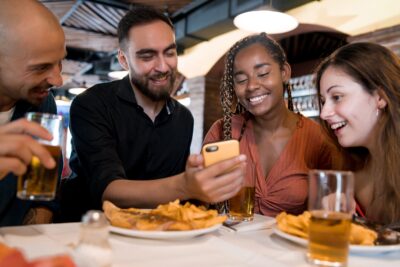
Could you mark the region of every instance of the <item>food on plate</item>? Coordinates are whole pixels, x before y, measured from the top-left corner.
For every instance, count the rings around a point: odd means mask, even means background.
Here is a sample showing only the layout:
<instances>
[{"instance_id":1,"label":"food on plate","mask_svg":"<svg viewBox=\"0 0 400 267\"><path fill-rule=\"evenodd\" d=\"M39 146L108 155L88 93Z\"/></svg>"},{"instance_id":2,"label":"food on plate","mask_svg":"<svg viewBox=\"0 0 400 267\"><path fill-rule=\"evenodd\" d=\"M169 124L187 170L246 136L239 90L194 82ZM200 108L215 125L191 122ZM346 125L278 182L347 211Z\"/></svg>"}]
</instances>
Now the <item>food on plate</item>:
<instances>
[{"instance_id":1,"label":"food on plate","mask_svg":"<svg viewBox=\"0 0 400 267\"><path fill-rule=\"evenodd\" d=\"M107 218L113 226L130 229L141 230L151 230L174 231L192 230L197 229L207 228L225 221L228 217L218 215L217 210L208 210L202 206L198 207L187 202L183 205L179 204L179 200L176 200L167 204L160 205L155 209L148 210L144 209L131 208L123 209L116 206L112 203L108 201L104 201L103 208L105 214Z\"/></svg>"},{"instance_id":2,"label":"food on plate","mask_svg":"<svg viewBox=\"0 0 400 267\"><path fill-rule=\"evenodd\" d=\"M366 227L352 223L351 225L350 240L350 244L365 245L374 245L374 243L377 237L377 233L374 231L366 228Z\"/></svg>"},{"instance_id":3,"label":"food on plate","mask_svg":"<svg viewBox=\"0 0 400 267\"><path fill-rule=\"evenodd\" d=\"M303 214L297 216L289 214L285 212L281 212L281 213L277 215L276 219L278 227L281 231L294 235L304 238L307 238L308 234L309 220L311 216L312 215L308 212L304 212Z\"/></svg>"},{"instance_id":4,"label":"food on plate","mask_svg":"<svg viewBox=\"0 0 400 267\"><path fill-rule=\"evenodd\" d=\"M76 267L69 255L59 255L39 258L29 262L26 259L19 249L12 248L4 244L0 243L0 267L60 267Z\"/></svg>"},{"instance_id":5,"label":"food on plate","mask_svg":"<svg viewBox=\"0 0 400 267\"><path fill-rule=\"evenodd\" d=\"M307 238L308 235L309 223L311 216L310 212L307 211L302 214L297 216L289 214L282 212L277 215L276 219L278 227L281 231L304 238ZM377 237L377 233L374 231L360 225L352 223L351 225L350 240L350 244L357 245L373 245Z\"/></svg>"}]
</instances>

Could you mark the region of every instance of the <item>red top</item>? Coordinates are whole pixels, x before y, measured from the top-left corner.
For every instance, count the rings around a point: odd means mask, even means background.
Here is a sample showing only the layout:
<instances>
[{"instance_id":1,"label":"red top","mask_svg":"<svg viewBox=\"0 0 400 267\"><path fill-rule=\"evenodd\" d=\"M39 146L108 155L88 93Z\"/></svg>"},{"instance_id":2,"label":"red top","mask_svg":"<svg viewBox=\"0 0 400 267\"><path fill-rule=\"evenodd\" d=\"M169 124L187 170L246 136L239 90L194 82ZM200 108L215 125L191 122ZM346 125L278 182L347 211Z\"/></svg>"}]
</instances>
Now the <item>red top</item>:
<instances>
[{"instance_id":1,"label":"red top","mask_svg":"<svg viewBox=\"0 0 400 267\"><path fill-rule=\"evenodd\" d=\"M357 200L355 200L356 204L356 214L361 217L365 217L364 218L366 217L364 210L360 204L359 204Z\"/></svg>"}]
</instances>

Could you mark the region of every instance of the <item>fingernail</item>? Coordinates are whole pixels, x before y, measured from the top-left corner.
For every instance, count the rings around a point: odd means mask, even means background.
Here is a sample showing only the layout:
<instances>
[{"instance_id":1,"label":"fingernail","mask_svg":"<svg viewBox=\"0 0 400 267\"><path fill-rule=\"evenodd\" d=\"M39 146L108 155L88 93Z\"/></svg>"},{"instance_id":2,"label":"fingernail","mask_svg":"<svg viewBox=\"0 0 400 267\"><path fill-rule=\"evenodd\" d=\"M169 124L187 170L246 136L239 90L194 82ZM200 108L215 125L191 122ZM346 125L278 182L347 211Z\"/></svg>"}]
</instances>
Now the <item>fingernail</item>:
<instances>
[{"instance_id":1,"label":"fingernail","mask_svg":"<svg viewBox=\"0 0 400 267\"><path fill-rule=\"evenodd\" d=\"M238 159L243 162L244 161L246 160L246 155L242 154L240 155L239 155Z\"/></svg>"}]
</instances>

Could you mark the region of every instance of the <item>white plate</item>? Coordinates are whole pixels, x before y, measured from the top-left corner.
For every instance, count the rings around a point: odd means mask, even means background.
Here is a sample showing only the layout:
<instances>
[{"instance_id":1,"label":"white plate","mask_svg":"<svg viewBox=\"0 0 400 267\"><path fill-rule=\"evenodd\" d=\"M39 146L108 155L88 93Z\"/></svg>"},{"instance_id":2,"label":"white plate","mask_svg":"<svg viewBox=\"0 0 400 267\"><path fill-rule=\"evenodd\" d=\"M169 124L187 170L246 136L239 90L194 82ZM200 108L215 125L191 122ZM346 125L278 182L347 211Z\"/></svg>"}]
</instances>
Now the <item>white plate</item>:
<instances>
[{"instance_id":1,"label":"white plate","mask_svg":"<svg viewBox=\"0 0 400 267\"><path fill-rule=\"evenodd\" d=\"M220 228L222 224L218 224L207 228L184 231L152 231L134 230L123 228L112 226L109 227L111 232L128 236L143 238L148 239L156 239L175 240L192 238L201 235L212 232Z\"/></svg>"},{"instance_id":2,"label":"white plate","mask_svg":"<svg viewBox=\"0 0 400 267\"><path fill-rule=\"evenodd\" d=\"M400 251L400 244L396 244L398 245L390 245L372 246L354 245L350 245L349 249L351 253L358 254L374 254L390 252L395 251ZM275 225L274 224L273 229L274 233L283 238L304 246L307 246L308 242L308 240L289 234L282 231Z\"/></svg>"}]
</instances>

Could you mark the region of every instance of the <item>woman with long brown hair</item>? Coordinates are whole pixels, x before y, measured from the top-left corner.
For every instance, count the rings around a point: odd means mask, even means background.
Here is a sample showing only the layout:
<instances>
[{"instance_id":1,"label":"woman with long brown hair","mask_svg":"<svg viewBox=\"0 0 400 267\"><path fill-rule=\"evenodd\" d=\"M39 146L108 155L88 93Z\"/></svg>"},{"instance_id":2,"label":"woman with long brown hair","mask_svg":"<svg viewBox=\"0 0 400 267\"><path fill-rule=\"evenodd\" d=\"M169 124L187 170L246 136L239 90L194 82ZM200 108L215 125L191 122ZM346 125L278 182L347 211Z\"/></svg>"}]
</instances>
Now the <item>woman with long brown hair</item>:
<instances>
[{"instance_id":1,"label":"woman with long brown hair","mask_svg":"<svg viewBox=\"0 0 400 267\"><path fill-rule=\"evenodd\" d=\"M239 41L231 47L227 54L221 86L221 102L223 110L223 118L214 123L205 137L204 143L222 140L235 139L240 140L240 150L242 154L246 154L249 164L255 166L256 186L255 212L270 216L274 216L280 212L285 211L295 214L301 214L306 208L308 170L316 168L331 168L331 153L333 146L328 144L325 140L322 130L318 124L311 120L293 112L290 94L289 84L291 70L283 50L277 42L265 34L265 33L247 37ZM289 96L288 107L286 105L284 96L285 90ZM246 175L252 175L249 170Z\"/></svg>"},{"instance_id":2,"label":"woman with long brown hair","mask_svg":"<svg viewBox=\"0 0 400 267\"><path fill-rule=\"evenodd\" d=\"M316 83L318 92L320 96L321 114L325 128L343 155L343 168L355 171L355 195L358 213L381 223L388 223L400 221L400 95L400 58L388 49L380 45L371 43L353 43L340 48L322 62L317 70Z\"/></svg>"}]
</instances>

